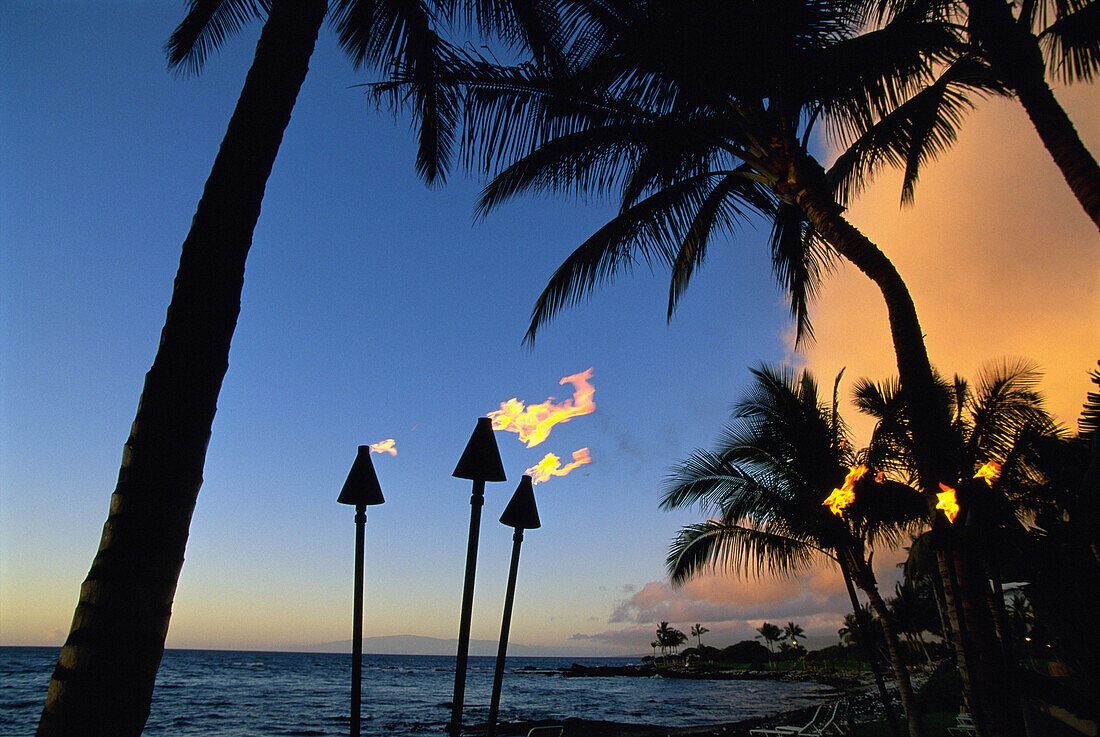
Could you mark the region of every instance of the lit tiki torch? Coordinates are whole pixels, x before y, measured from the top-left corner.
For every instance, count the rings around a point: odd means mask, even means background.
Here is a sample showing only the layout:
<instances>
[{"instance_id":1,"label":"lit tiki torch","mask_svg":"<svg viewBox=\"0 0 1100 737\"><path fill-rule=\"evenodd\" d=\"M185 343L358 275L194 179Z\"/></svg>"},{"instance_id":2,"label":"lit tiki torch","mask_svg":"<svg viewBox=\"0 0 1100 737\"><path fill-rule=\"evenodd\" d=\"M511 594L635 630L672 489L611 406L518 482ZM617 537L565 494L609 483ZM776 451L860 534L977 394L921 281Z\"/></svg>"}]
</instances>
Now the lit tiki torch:
<instances>
[{"instance_id":1,"label":"lit tiki torch","mask_svg":"<svg viewBox=\"0 0 1100 737\"><path fill-rule=\"evenodd\" d=\"M338 498L338 503L353 505L356 509L355 519L356 523L352 660L351 712L350 737L360 737L360 712L361 690L363 601L364 575L364 531L366 518L365 507L369 505L379 505L385 502L370 456L372 446L359 446L356 458Z\"/></svg>"},{"instance_id":2,"label":"lit tiki torch","mask_svg":"<svg viewBox=\"0 0 1100 737\"><path fill-rule=\"evenodd\" d=\"M525 474L500 519L500 523L514 528L513 545L494 677L486 737L495 737L504 669L520 552L524 529L536 529L541 526L533 492L531 476Z\"/></svg>"},{"instance_id":3,"label":"lit tiki torch","mask_svg":"<svg viewBox=\"0 0 1100 737\"><path fill-rule=\"evenodd\" d=\"M473 595L481 511L484 501L484 489L486 481L500 482L506 479L493 431L492 422L488 417L480 417L452 476L472 480L471 513L461 614L451 719L448 730L454 737L458 737L461 727L472 612Z\"/></svg>"}]
</instances>

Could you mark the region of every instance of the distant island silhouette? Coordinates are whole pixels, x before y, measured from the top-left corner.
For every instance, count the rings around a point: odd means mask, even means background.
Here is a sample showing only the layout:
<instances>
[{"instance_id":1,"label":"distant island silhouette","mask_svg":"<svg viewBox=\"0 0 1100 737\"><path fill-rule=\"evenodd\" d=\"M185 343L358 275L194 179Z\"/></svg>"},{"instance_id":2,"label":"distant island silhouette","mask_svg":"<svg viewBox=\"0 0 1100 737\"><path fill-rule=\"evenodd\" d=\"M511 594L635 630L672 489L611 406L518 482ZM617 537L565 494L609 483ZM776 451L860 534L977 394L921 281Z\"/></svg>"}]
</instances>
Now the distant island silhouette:
<instances>
[{"instance_id":1,"label":"distant island silhouette","mask_svg":"<svg viewBox=\"0 0 1100 737\"><path fill-rule=\"evenodd\" d=\"M363 654L438 655L455 655L457 650L457 639L446 639L412 635L394 635L390 636L364 637L363 642ZM519 657L618 657L605 651L573 647L564 647L529 645L518 643L508 643L508 655ZM351 639L303 646L297 650L305 652L351 653ZM491 656L497 653L497 640L471 640L469 654L480 656Z\"/></svg>"}]
</instances>

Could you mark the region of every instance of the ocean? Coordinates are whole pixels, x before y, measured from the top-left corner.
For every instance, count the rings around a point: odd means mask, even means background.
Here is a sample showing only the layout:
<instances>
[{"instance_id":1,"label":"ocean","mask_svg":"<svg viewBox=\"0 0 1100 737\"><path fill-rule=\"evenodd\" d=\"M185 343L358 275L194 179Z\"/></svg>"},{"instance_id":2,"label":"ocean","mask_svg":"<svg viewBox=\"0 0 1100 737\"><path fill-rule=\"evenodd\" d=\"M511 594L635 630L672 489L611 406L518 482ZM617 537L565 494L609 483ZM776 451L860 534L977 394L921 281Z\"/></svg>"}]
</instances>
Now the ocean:
<instances>
[{"instance_id":1,"label":"ocean","mask_svg":"<svg viewBox=\"0 0 1100 737\"><path fill-rule=\"evenodd\" d=\"M216 737L336 736L348 734L351 655L230 651L166 650L158 675L146 737L197 735ZM575 661L586 666L636 664L634 658L515 658L508 658L500 707L500 721L578 718L630 723L678 726L721 724L813 704L836 693L822 684L767 681L716 681L633 677L565 677L560 673ZM363 659L362 735L407 737L444 734L453 690L454 656L365 655ZM59 649L4 647L0 649L0 735L31 735L34 731ZM495 658L470 656L463 724L483 723L487 720Z\"/></svg>"}]
</instances>

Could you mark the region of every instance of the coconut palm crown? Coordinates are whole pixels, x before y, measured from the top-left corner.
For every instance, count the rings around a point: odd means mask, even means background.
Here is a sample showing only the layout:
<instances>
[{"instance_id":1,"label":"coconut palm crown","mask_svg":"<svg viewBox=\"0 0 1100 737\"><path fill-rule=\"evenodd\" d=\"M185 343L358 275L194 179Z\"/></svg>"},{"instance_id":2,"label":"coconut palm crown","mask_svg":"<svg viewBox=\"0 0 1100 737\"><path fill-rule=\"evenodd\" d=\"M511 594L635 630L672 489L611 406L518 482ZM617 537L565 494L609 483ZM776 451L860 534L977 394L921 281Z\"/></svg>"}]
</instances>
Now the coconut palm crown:
<instances>
[{"instance_id":1,"label":"coconut palm crown","mask_svg":"<svg viewBox=\"0 0 1100 737\"><path fill-rule=\"evenodd\" d=\"M921 735L923 728L890 614L877 586L870 562L875 545L897 546L905 535L916 530L928 514L920 493L908 485L889 479L870 463L874 453L854 450L837 408L836 384L831 405L821 402L816 382L807 371L796 377L790 370L753 369L753 383L735 406L735 418L722 432L715 451L698 450L671 471L662 505L666 509L695 505L710 516L705 522L685 526L671 543L667 563L671 580L678 585L703 572L714 570L740 575L794 576L806 573L825 558L838 564L845 578L864 591L884 628L892 665L909 721L910 735ZM837 515L822 503L841 485L854 467L864 466L865 472L852 486L855 499Z\"/></svg>"}]
</instances>

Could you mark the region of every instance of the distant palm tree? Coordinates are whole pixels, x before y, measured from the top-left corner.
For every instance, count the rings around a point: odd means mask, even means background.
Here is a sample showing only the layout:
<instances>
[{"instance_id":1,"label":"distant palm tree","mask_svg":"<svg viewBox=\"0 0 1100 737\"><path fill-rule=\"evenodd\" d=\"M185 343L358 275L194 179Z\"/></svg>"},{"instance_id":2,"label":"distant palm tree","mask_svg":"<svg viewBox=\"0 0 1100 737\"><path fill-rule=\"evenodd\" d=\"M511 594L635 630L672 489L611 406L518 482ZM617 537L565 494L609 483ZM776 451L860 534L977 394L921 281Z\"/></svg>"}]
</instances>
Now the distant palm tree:
<instances>
[{"instance_id":1,"label":"distant palm tree","mask_svg":"<svg viewBox=\"0 0 1100 737\"><path fill-rule=\"evenodd\" d=\"M770 653L774 656L774 643L783 639L783 634L781 629L776 625L766 622L764 622L761 627L757 628L758 636L764 640Z\"/></svg>"},{"instance_id":2,"label":"distant palm tree","mask_svg":"<svg viewBox=\"0 0 1100 737\"><path fill-rule=\"evenodd\" d=\"M656 642L661 649L662 655L667 656L668 651L672 638L672 629L667 621L663 621L659 623L656 632Z\"/></svg>"},{"instance_id":3,"label":"distant palm tree","mask_svg":"<svg viewBox=\"0 0 1100 737\"><path fill-rule=\"evenodd\" d=\"M187 13L165 46L170 68L197 73L209 53L255 18L264 20L255 55L186 237L157 353L146 377L97 554L81 590L71 629L52 677L37 734L137 736L147 721L155 678L160 663L192 514L201 484L206 451L239 311L245 266L266 185L325 15L333 22L340 43L354 63L401 68L415 78L407 101L424 119L416 170L428 180L440 179L452 142L431 124L454 115L454 101L445 89L431 86L431 77L445 45L432 28L437 14L461 6L482 29L504 30L507 40L527 39L520 18L537 1L457 3L384 0L333 0L331 10L326 0L190 0Z\"/></svg>"},{"instance_id":4,"label":"distant palm tree","mask_svg":"<svg viewBox=\"0 0 1100 737\"><path fill-rule=\"evenodd\" d=\"M794 646L798 645L797 638L805 638L805 632L801 626L793 622L788 622L784 629L784 639L790 642Z\"/></svg>"},{"instance_id":5,"label":"distant palm tree","mask_svg":"<svg viewBox=\"0 0 1100 737\"><path fill-rule=\"evenodd\" d=\"M888 609L879 591L869 562L874 544L897 545L903 534L916 528L927 514L921 495L909 486L878 476L879 450L874 446L858 454L852 447L838 411L835 389L831 406L820 402L816 383L807 371L796 377L791 371L753 369L754 383L735 406L735 418L724 430L716 452L698 450L673 469L662 504L667 509L697 504L711 519L684 527L670 546L667 568L675 585L714 567L737 575L766 572L775 575L795 575L809 570L822 556L838 564L846 582L851 582L864 592L885 630L887 649L913 737L923 734L919 712ZM822 504L833 488L839 487L851 468L863 465L866 472L853 487L854 499L838 517Z\"/></svg>"},{"instance_id":6,"label":"distant palm tree","mask_svg":"<svg viewBox=\"0 0 1100 737\"><path fill-rule=\"evenodd\" d=\"M691 631L691 635L697 637L698 647L701 649L702 646L701 639L702 634L709 632L709 629L698 623L692 627Z\"/></svg>"}]
</instances>

